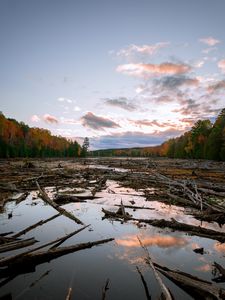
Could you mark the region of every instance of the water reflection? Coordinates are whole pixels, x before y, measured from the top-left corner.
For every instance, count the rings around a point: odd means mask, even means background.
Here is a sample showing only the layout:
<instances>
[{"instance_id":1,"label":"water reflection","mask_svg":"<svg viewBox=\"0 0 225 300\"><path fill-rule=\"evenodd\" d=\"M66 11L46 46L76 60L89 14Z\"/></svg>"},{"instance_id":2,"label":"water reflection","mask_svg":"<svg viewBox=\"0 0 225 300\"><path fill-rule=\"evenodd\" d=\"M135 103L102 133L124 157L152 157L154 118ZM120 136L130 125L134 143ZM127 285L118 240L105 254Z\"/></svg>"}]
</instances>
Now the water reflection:
<instances>
[{"instance_id":1,"label":"water reflection","mask_svg":"<svg viewBox=\"0 0 225 300\"><path fill-rule=\"evenodd\" d=\"M187 238L175 237L167 235L157 235L148 237L141 235L139 237L143 244L143 245L148 246L156 246L161 248L178 247L182 247L186 246L189 242ZM136 235L128 235L121 239L117 239L116 241L119 245L127 247L140 247L140 244Z\"/></svg>"}]
</instances>

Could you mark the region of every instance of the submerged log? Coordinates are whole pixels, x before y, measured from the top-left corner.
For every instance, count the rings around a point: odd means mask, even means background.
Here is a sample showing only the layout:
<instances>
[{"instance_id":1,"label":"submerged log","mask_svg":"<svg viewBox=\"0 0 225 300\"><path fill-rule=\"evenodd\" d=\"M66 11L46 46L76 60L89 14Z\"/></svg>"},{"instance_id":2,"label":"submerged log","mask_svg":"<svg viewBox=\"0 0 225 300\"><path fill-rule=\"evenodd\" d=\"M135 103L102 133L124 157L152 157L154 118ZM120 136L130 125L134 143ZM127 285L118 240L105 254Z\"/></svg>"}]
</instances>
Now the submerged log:
<instances>
[{"instance_id":1,"label":"submerged log","mask_svg":"<svg viewBox=\"0 0 225 300\"><path fill-rule=\"evenodd\" d=\"M107 279L104 287L102 290L102 300L105 300L106 298L106 294L109 289L109 279Z\"/></svg>"},{"instance_id":2,"label":"submerged log","mask_svg":"<svg viewBox=\"0 0 225 300\"><path fill-rule=\"evenodd\" d=\"M147 300L151 300L151 298L148 288L147 284L144 277L142 273L138 267L137 265L136 267L138 273L139 273L142 283L143 284L146 296L146 298Z\"/></svg>"},{"instance_id":3,"label":"submerged log","mask_svg":"<svg viewBox=\"0 0 225 300\"><path fill-rule=\"evenodd\" d=\"M60 245L63 240L63 242L74 235L78 233L89 226L90 225L87 225L75 231L60 238L57 238L57 239L32 249L16 255L5 258L0 259L0 267L3 266L13 263L18 260L36 251L44 248L53 244L60 243Z\"/></svg>"},{"instance_id":4,"label":"submerged log","mask_svg":"<svg viewBox=\"0 0 225 300\"><path fill-rule=\"evenodd\" d=\"M28 227L13 235L10 237L14 238L21 237L19 236L23 235L39 226L40 226L58 217L59 216L61 215L59 214L57 214L45 220L42 220Z\"/></svg>"},{"instance_id":5,"label":"submerged log","mask_svg":"<svg viewBox=\"0 0 225 300\"><path fill-rule=\"evenodd\" d=\"M189 294L196 299L213 299L211 300L218 299L225 299L225 290L212 283L207 281L191 275L187 273L175 270L173 270L155 263L154 264L155 268L161 273L184 290Z\"/></svg>"},{"instance_id":6,"label":"submerged log","mask_svg":"<svg viewBox=\"0 0 225 300\"><path fill-rule=\"evenodd\" d=\"M155 227L166 228L170 228L174 230L187 232L187 233L191 235L195 235L206 238L217 240L223 243L225 242L225 233L223 232L219 232L214 230L201 227L178 222L174 219L169 220L159 219L139 219L127 216L127 220L131 220L140 222L141 223L143 222ZM113 218L117 220L123 219L123 215L116 213L118 212L113 212L106 210L102 207L102 212L104 212L106 218Z\"/></svg>"},{"instance_id":7,"label":"submerged log","mask_svg":"<svg viewBox=\"0 0 225 300\"><path fill-rule=\"evenodd\" d=\"M41 188L36 180L36 184L41 195L43 200L46 202L54 208L61 214L62 214L67 217L74 221L78 224L80 224L84 225L84 223L72 214L71 213L67 211L63 208L58 205L52 200L50 199L44 190L45 189L41 189Z\"/></svg>"},{"instance_id":8,"label":"submerged log","mask_svg":"<svg viewBox=\"0 0 225 300\"><path fill-rule=\"evenodd\" d=\"M28 265L28 266L40 264L46 262L48 262L52 260L70 253L76 252L85 249L91 248L98 245L102 244L107 243L114 240L114 238L107 238L109 239L104 239L91 242L77 244L65 247L61 247L48 250L45 251L41 251L34 253L33 252L26 255L20 256L10 264L4 264L4 265L9 267L3 271L5 277L7 276L7 272L9 275L11 271L16 268L17 269L21 267L21 266L25 266ZM2 259L0 262L0 266L2 266Z\"/></svg>"},{"instance_id":9,"label":"submerged log","mask_svg":"<svg viewBox=\"0 0 225 300\"><path fill-rule=\"evenodd\" d=\"M39 242L33 238L29 238L31 239L28 239L20 241L21 240L9 242L0 246L0 253L9 251L22 248L35 244L37 242Z\"/></svg>"},{"instance_id":10,"label":"submerged log","mask_svg":"<svg viewBox=\"0 0 225 300\"><path fill-rule=\"evenodd\" d=\"M68 290L67 297L66 295L66 300L71 300L72 298L72 290L71 286Z\"/></svg>"}]
</instances>

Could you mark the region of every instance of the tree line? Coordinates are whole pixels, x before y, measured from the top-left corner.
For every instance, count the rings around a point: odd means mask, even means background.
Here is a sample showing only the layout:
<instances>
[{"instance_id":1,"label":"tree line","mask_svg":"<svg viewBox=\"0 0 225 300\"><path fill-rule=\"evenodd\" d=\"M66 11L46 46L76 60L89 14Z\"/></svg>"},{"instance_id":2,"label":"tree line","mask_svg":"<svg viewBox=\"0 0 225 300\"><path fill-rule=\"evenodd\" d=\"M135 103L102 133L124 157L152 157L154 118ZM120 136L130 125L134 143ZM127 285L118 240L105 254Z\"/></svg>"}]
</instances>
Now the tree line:
<instances>
[{"instance_id":1,"label":"tree line","mask_svg":"<svg viewBox=\"0 0 225 300\"><path fill-rule=\"evenodd\" d=\"M132 156L136 157L140 156L151 157L158 156L174 158L182 158L205 159L216 160L221 161L225 161L225 108L221 110L214 123L209 120L198 120L191 129L192 130L186 132L181 136L176 138L170 139L159 146L139 148L123 149L111 149L92 151L90 155L97 156L123 156L127 157Z\"/></svg>"},{"instance_id":2,"label":"tree line","mask_svg":"<svg viewBox=\"0 0 225 300\"><path fill-rule=\"evenodd\" d=\"M4 158L17 157L73 157L86 156L87 149L86 145L85 147L80 146L76 141L68 140L65 138L51 135L50 131L45 129L35 128L31 128L27 125L22 122L17 122L15 119L7 118L0 112L0 157Z\"/></svg>"}]
</instances>

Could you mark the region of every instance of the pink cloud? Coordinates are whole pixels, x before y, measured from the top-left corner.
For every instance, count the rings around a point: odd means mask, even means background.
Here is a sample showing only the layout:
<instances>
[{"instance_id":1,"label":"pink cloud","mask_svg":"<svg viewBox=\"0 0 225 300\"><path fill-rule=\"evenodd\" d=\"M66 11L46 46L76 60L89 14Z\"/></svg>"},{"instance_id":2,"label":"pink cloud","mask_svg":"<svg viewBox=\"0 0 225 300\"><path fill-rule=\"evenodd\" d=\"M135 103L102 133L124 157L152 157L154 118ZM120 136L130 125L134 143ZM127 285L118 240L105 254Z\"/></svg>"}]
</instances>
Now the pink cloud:
<instances>
[{"instance_id":1,"label":"pink cloud","mask_svg":"<svg viewBox=\"0 0 225 300\"><path fill-rule=\"evenodd\" d=\"M222 60L221 59L218 63L218 67L222 70L221 71L225 73L225 59Z\"/></svg>"},{"instance_id":2,"label":"pink cloud","mask_svg":"<svg viewBox=\"0 0 225 300\"><path fill-rule=\"evenodd\" d=\"M54 116L47 114L46 113L43 117L43 119L45 122L53 124L54 122L55 124L59 123L58 119Z\"/></svg>"},{"instance_id":3,"label":"pink cloud","mask_svg":"<svg viewBox=\"0 0 225 300\"><path fill-rule=\"evenodd\" d=\"M188 72L192 69L190 65L179 63L180 64L165 62L167 63L157 64L129 64L119 65L116 70L120 73L126 74L131 76L144 77L149 77L152 75L174 75L183 74Z\"/></svg>"},{"instance_id":4,"label":"pink cloud","mask_svg":"<svg viewBox=\"0 0 225 300\"><path fill-rule=\"evenodd\" d=\"M40 118L36 115L32 115L31 120L32 122L36 122L36 123L40 121Z\"/></svg>"},{"instance_id":5,"label":"pink cloud","mask_svg":"<svg viewBox=\"0 0 225 300\"><path fill-rule=\"evenodd\" d=\"M160 49L165 47L169 45L169 43L167 42L160 42L162 43L157 43L153 45L144 45L140 46L133 44L129 46L118 51L117 54L118 56L129 57L133 55L138 54L153 55L157 53Z\"/></svg>"},{"instance_id":6,"label":"pink cloud","mask_svg":"<svg viewBox=\"0 0 225 300\"><path fill-rule=\"evenodd\" d=\"M198 40L203 43L208 45L209 46L214 46L219 43L220 43L220 40L218 40L212 37L205 37L207 38L202 38Z\"/></svg>"}]
</instances>

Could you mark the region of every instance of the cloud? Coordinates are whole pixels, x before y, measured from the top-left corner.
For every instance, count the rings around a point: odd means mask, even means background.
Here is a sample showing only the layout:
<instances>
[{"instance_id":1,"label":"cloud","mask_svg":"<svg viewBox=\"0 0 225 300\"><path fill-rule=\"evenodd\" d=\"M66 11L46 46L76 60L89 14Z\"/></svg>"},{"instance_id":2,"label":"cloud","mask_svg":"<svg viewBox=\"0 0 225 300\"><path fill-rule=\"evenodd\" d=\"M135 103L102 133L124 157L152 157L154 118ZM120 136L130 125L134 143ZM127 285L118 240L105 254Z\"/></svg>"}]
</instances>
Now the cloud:
<instances>
[{"instance_id":1,"label":"cloud","mask_svg":"<svg viewBox=\"0 0 225 300\"><path fill-rule=\"evenodd\" d=\"M59 97L57 100L60 102L64 102L71 103L74 101L68 98L63 97Z\"/></svg>"},{"instance_id":2,"label":"cloud","mask_svg":"<svg viewBox=\"0 0 225 300\"><path fill-rule=\"evenodd\" d=\"M167 42L162 42L151 45L143 45L139 46L134 44L128 46L128 47L121 49L117 52L117 56L128 58L135 56L137 54L146 55L150 56L156 54L160 49L165 47L169 45L169 43Z\"/></svg>"},{"instance_id":3,"label":"cloud","mask_svg":"<svg viewBox=\"0 0 225 300\"><path fill-rule=\"evenodd\" d=\"M221 59L218 63L218 66L224 74L225 72L225 59L222 60Z\"/></svg>"},{"instance_id":4,"label":"cloud","mask_svg":"<svg viewBox=\"0 0 225 300\"><path fill-rule=\"evenodd\" d=\"M76 106L72 109L77 112L81 110L82 109L78 106Z\"/></svg>"},{"instance_id":5,"label":"cloud","mask_svg":"<svg viewBox=\"0 0 225 300\"><path fill-rule=\"evenodd\" d=\"M91 143L94 149L110 149L115 148L119 149L122 148L141 147L145 147L159 145L169 138L175 137L181 135L183 132L183 130L175 129L170 129L172 128L169 129L162 132L158 131L156 131L150 134L151 133L144 133L140 131L129 131L121 133L117 133L110 135L106 135L94 138L91 138Z\"/></svg>"},{"instance_id":6,"label":"cloud","mask_svg":"<svg viewBox=\"0 0 225 300\"><path fill-rule=\"evenodd\" d=\"M116 128L120 127L119 124L116 123L110 119L107 118L94 115L92 112L89 112L81 118L81 122L84 127L88 127L95 130L104 130L104 128Z\"/></svg>"},{"instance_id":7,"label":"cloud","mask_svg":"<svg viewBox=\"0 0 225 300\"><path fill-rule=\"evenodd\" d=\"M119 65L116 70L120 73L132 76L141 77L147 78L152 76L153 75L172 75L188 73L192 69L189 65L181 63L176 63L164 62L166 63L156 64L141 64L143 63L135 64L129 64Z\"/></svg>"},{"instance_id":8,"label":"cloud","mask_svg":"<svg viewBox=\"0 0 225 300\"><path fill-rule=\"evenodd\" d=\"M37 122L35 123L40 122L40 118L36 115L32 115L31 120L33 122Z\"/></svg>"},{"instance_id":9,"label":"cloud","mask_svg":"<svg viewBox=\"0 0 225 300\"><path fill-rule=\"evenodd\" d=\"M55 124L54 123L56 124L60 122L58 120L55 116L47 114L46 114L43 116L43 120L47 123Z\"/></svg>"},{"instance_id":10,"label":"cloud","mask_svg":"<svg viewBox=\"0 0 225 300\"><path fill-rule=\"evenodd\" d=\"M137 106L129 101L128 99L124 97L121 97L117 99L111 99L107 98L103 100L105 100L105 104L113 107L118 107L128 111L133 111L137 110Z\"/></svg>"},{"instance_id":11,"label":"cloud","mask_svg":"<svg viewBox=\"0 0 225 300\"><path fill-rule=\"evenodd\" d=\"M176 89L183 86L196 87L199 85L199 80L196 78L191 78L181 75L183 76L179 76L175 75L177 76L168 76L164 77L161 79L155 80L155 86L161 89Z\"/></svg>"},{"instance_id":12,"label":"cloud","mask_svg":"<svg viewBox=\"0 0 225 300\"><path fill-rule=\"evenodd\" d=\"M213 93L218 92L225 89L225 80L223 80L216 82L216 83L209 86L208 85L208 89L207 89L209 93Z\"/></svg>"},{"instance_id":13,"label":"cloud","mask_svg":"<svg viewBox=\"0 0 225 300\"><path fill-rule=\"evenodd\" d=\"M177 128L177 124L174 124L176 123L170 121L164 122L160 122L156 120L151 120L153 121L145 119L144 119L142 120L130 120L130 123L136 125L140 127L146 126L148 127L152 127L167 128L165 127Z\"/></svg>"},{"instance_id":14,"label":"cloud","mask_svg":"<svg viewBox=\"0 0 225 300\"><path fill-rule=\"evenodd\" d=\"M212 37L205 37L207 38L202 38L198 40L203 43L208 45L209 46L214 46L222 41L216 39Z\"/></svg>"}]
</instances>

